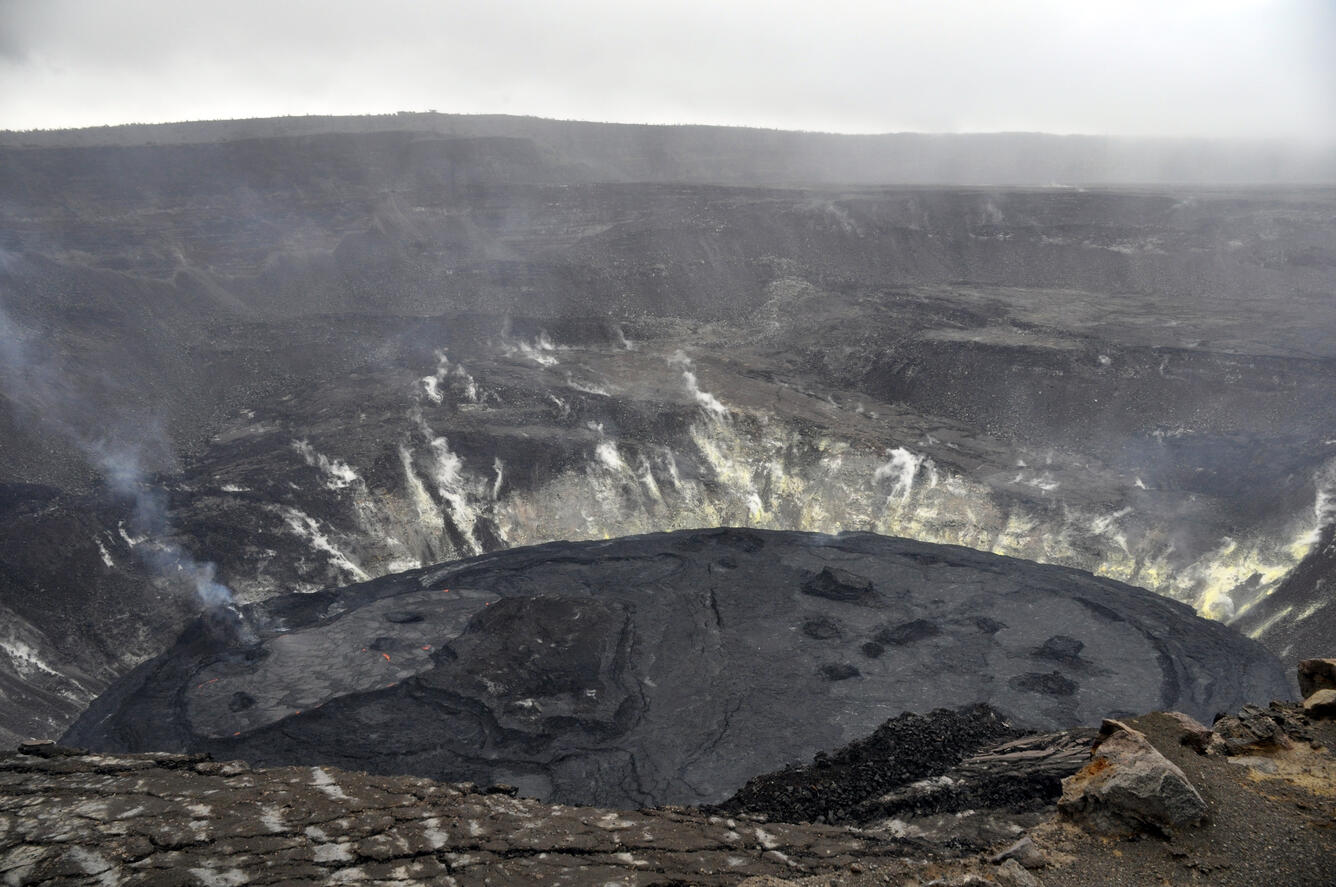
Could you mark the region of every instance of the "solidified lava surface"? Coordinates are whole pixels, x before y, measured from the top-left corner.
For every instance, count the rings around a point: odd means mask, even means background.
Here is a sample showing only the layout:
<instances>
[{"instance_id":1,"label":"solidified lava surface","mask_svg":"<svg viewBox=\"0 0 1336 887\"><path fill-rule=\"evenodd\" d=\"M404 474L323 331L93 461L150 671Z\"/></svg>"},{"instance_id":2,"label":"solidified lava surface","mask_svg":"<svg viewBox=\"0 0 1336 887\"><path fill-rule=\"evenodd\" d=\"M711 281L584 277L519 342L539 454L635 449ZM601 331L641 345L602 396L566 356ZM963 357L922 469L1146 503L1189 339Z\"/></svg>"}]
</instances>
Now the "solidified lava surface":
<instances>
[{"instance_id":1,"label":"solidified lava surface","mask_svg":"<svg viewBox=\"0 0 1336 887\"><path fill-rule=\"evenodd\" d=\"M536 546L389 576L336 591L281 596L246 608L250 634L243 641L223 619L197 621L166 653L138 668L97 700L65 738L99 750L205 752L260 764L330 764L348 769L517 785L525 795L564 802L626 807L721 801L753 777L862 737L901 712L986 703L1016 728L1059 729L1143 710L1176 708L1204 719L1245 702L1290 695L1282 665L1257 643L1150 592L1082 572L967 550L863 533L831 535L724 528Z\"/></svg>"}]
</instances>

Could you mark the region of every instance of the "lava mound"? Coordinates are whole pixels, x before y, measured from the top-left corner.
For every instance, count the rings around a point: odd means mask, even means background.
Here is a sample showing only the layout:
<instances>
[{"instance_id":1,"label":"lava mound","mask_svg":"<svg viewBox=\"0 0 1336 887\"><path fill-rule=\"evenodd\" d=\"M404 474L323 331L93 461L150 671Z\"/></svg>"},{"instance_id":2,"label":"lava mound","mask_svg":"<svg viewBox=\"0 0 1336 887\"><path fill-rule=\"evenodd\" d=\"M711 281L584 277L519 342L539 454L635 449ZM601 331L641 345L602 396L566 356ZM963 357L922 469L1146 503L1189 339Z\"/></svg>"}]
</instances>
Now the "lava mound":
<instances>
[{"instance_id":1,"label":"lava mound","mask_svg":"<svg viewBox=\"0 0 1336 887\"><path fill-rule=\"evenodd\" d=\"M446 780L513 784L527 795L563 802L625 807L720 801L753 777L861 737L902 712L987 702L1020 727L1056 729L1152 709L1178 709L1204 719L1247 702L1292 695L1284 669L1263 647L1152 592L1081 572L963 549L871 535L717 529L536 546L386 577L344 589L279 597L246 609L244 631L231 630L216 616L197 621L167 653L142 665L98 699L66 735L65 742L108 751L202 751L261 764L326 764L378 773L413 773Z\"/></svg>"}]
</instances>

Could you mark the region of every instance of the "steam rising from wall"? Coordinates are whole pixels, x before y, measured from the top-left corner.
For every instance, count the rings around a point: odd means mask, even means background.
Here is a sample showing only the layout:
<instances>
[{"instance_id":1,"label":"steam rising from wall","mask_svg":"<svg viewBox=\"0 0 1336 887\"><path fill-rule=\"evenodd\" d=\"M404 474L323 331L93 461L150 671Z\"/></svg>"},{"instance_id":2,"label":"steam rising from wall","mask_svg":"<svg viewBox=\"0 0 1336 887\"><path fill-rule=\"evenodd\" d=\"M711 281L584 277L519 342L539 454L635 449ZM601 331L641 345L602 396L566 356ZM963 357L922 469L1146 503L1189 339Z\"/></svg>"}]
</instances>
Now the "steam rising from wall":
<instances>
[{"instance_id":1,"label":"steam rising from wall","mask_svg":"<svg viewBox=\"0 0 1336 887\"><path fill-rule=\"evenodd\" d=\"M960 472L928 455L945 451L929 434L921 441L853 442L765 408L732 404L702 387L694 362L680 349L666 356L673 399L695 411L684 432L662 440L623 435L590 417L590 404L615 396L605 386L593 384L577 350L558 346L544 332L531 342L502 341L497 347L510 358L534 365L555 386L536 400L558 423L585 424L593 434L585 452L533 486L516 480L499 453L460 451L442 424L455 414L504 406L468 369L438 350L434 371L413 381L406 434L387 446L397 478L378 479L373 491L353 459L335 457L306 436L289 441L293 457L312 470L316 489L343 506L343 515L289 503L266 505L280 531L300 541L315 563L324 564L342 581L355 581L508 546L730 524L824 532L873 531L1074 566L1151 588L1194 605L1205 614L1228 620L1265 596L1306 553L1318 526L1336 519L1336 462L1319 474L1313 511L1279 534L1221 538L1207 551L1191 551L1176 537L1173 516L1137 512L1132 505L1077 505L1048 464L1033 468L1021 461L998 478ZM80 404L50 360L34 359L33 338L0 311L0 368L8 397L18 404L47 405L42 418L80 446L114 492L134 502L134 515L122 532L138 556L157 574L190 585L205 606L226 605L232 595L212 564L198 562L174 539L164 491L150 483L142 456L147 440L166 440L161 432L92 440L75 432L68 419ZM627 340L614 344L616 360L656 361ZM249 592L293 590L233 576ZM306 574L324 584L318 570Z\"/></svg>"},{"instance_id":2,"label":"steam rising from wall","mask_svg":"<svg viewBox=\"0 0 1336 887\"><path fill-rule=\"evenodd\" d=\"M460 386L464 397L470 402L478 402L480 398L480 390L474 378L460 365L451 363L445 348L435 352L437 360L437 369L433 375L424 377L420 380L423 387L423 392L430 402L440 404L444 402L443 386L453 381Z\"/></svg>"},{"instance_id":3,"label":"steam rising from wall","mask_svg":"<svg viewBox=\"0 0 1336 887\"><path fill-rule=\"evenodd\" d=\"M99 415L96 399L80 394L77 386L60 370L54 357L33 347L36 337L17 324L0 307L0 383L7 398L20 409L28 420L52 428L76 446L104 479L109 490L133 503L132 523L135 537L124 534L138 558L151 572L174 583L183 583L192 588L201 604L208 609L231 605L232 591L217 579L216 565L198 561L172 538L165 491L150 482L143 460L147 449L170 451L165 432L158 424L138 422L133 432L92 437L84 429L91 425L86 419L80 423L77 418ZM129 423L101 415L103 428L125 428Z\"/></svg>"},{"instance_id":4,"label":"steam rising from wall","mask_svg":"<svg viewBox=\"0 0 1336 887\"><path fill-rule=\"evenodd\" d=\"M543 367L550 367L555 366L560 362L553 352L557 350L546 331L541 331L533 343L522 340L506 340L501 343L501 352L508 356L525 360Z\"/></svg>"},{"instance_id":5,"label":"steam rising from wall","mask_svg":"<svg viewBox=\"0 0 1336 887\"><path fill-rule=\"evenodd\" d=\"M1310 544L1317 544L1321 529L1336 521L1336 459L1325 464L1315 477L1316 495L1314 505L1314 517L1315 527L1309 540Z\"/></svg>"},{"instance_id":6,"label":"steam rising from wall","mask_svg":"<svg viewBox=\"0 0 1336 887\"><path fill-rule=\"evenodd\" d=\"M349 579L510 546L710 526L736 525L824 532L871 531L1078 567L1155 590L1193 605L1203 614L1227 620L1267 594L1306 553L1316 524L1336 518L1336 467L1323 474L1312 517L1298 516L1285 531L1246 538L1223 537L1209 550L1190 551L1178 537L1173 517L1141 512L1125 504L1104 509L1068 502L1050 466L1027 467L990 480L943 467L922 451L905 443L879 450L813 431L785 416L731 406L701 387L690 358L679 350L667 361L679 373L682 396L698 410L684 438L672 443L620 438L593 421L594 438L583 460L532 488L505 483L505 467L494 453L468 461L428 421L422 409L435 400L424 386L410 414L414 432L398 446L404 486L399 494L371 496L359 479L341 491L353 501L358 527L345 535L343 571ZM327 474L330 484L343 482L343 463L300 448L304 460ZM570 405L550 394L566 418ZM466 392L456 386L454 397L465 404Z\"/></svg>"},{"instance_id":7,"label":"steam rising from wall","mask_svg":"<svg viewBox=\"0 0 1336 887\"><path fill-rule=\"evenodd\" d=\"M171 580L183 581L193 588L200 602L208 609L232 604L232 594L229 588L217 580L217 568L213 563L196 561L184 548L172 539L166 492L148 482L137 448L124 443L116 444L103 439L95 442L79 441L105 479L110 490L117 495L133 502L132 528L136 535L123 534L138 558L155 574Z\"/></svg>"},{"instance_id":8,"label":"steam rising from wall","mask_svg":"<svg viewBox=\"0 0 1336 887\"><path fill-rule=\"evenodd\" d=\"M715 396L700 389L691 359L682 351L678 350L669 359L669 364L680 369L685 386L687 391L698 404L711 416L716 419L722 419L728 417L728 410Z\"/></svg>"}]
</instances>

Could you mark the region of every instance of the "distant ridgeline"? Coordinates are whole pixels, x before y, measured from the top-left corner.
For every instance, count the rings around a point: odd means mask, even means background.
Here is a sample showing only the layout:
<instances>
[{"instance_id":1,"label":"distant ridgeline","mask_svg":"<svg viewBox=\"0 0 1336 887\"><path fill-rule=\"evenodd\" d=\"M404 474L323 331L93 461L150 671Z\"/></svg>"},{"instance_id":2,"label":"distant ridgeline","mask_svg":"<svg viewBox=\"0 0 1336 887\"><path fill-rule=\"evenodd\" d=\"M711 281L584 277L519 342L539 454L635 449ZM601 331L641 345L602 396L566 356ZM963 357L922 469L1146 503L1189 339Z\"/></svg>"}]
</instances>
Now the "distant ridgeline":
<instances>
[{"instance_id":1,"label":"distant ridgeline","mask_svg":"<svg viewBox=\"0 0 1336 887\"><path fill-rule=\"evenodd\" d=\"M69 130L0 132L0 144L19 147L162 146L347 133L414 131L431 136L524 139L565 171L570 181L691 182L742 185L875 185L898 184L969 185L1022 185L1267 184L1336 182L1336 145L1294 144L1281 141L1084 136L1026 133L849 135L694 125L660 126L551 120L531 117L400 112L396 114L346 117L301 117L108 126Z\"/></svg>"}]
</instances>

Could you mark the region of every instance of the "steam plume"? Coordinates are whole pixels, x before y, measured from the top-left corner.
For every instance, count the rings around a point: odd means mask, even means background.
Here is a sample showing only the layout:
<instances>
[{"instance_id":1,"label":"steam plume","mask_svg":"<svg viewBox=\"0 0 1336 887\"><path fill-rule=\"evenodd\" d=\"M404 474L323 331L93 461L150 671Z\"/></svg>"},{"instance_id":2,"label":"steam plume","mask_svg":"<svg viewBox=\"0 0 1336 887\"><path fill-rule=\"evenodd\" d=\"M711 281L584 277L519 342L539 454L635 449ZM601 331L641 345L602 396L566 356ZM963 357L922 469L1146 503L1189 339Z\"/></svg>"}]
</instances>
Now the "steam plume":
<instances>
[{"instance_id":1,"label":"steam plume","mask_svg":"<svg viewBox=\"0 0 1336 887\"><path fill-rule=\"evenodd\" d=\"M150 571L167 579L187 582L207 610L231 606L233 597L229 588L217 580L215 564L198 561L172 539L166 492L152 484L144 467L144 455L151 443L167 451L166 434L156 423L137 423L137 434L118 440L112 435L94 438L79 429L74 417L94 414L92 398L80 396L75 385L61 373L51 355L38 353L31 343L36 340L0 307L0 384L6 397L30 420L52 427L78 448L97 471L113 494L133 501L133 529L139 538L131 548ZM114 423L104 423L102 427L114 427Z\"/></svg>"}]
</instances>

